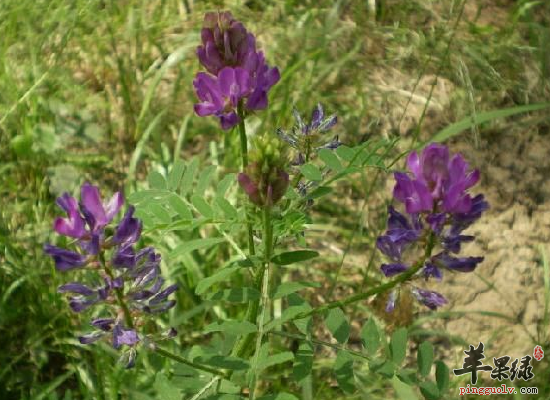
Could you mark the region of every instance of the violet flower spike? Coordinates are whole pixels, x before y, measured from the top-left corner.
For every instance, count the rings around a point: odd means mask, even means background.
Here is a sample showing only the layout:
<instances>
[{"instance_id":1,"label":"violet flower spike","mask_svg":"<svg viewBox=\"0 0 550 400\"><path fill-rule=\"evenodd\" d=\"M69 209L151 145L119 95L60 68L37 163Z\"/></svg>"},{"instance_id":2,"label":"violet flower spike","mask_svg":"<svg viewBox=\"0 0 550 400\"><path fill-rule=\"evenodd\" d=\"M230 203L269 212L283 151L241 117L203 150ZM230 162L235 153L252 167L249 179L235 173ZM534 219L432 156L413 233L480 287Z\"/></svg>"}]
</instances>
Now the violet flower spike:
<instances>
[{"instance_id":1,"label":"violet flower spike","mask_svg":"<svg viewBox=\"0 0 550 400\"><path fill-rule=\"evenodd\" d=\"M482 194L472 197L467 191L479 181L479 170L469 170L468 164L460 154L451 155L447 147L440 144L430 144L419 154L415 151L411 152L407 158L407 164L410 174L399 172L394 174L396 182L393 192L395 200L404 204L407 216L401 214L389 206L388 231L377 239L377 248L392 261L381 266L381 271L388 277L402 273L415 263L414 258L410 263L406 263L406 251L411 247L416 247L416 254L425 254L424 264L412 279L422 277L426 280L433 278L441 282L443 275L443 269L465 273L474 271L484 257L458 257L463 244L474 240L474 236L462 233L489 208ZM413 294L420 303L432 309L440 307L448 302L441 294L413 286Z\"/></svg>"}]
</instances>

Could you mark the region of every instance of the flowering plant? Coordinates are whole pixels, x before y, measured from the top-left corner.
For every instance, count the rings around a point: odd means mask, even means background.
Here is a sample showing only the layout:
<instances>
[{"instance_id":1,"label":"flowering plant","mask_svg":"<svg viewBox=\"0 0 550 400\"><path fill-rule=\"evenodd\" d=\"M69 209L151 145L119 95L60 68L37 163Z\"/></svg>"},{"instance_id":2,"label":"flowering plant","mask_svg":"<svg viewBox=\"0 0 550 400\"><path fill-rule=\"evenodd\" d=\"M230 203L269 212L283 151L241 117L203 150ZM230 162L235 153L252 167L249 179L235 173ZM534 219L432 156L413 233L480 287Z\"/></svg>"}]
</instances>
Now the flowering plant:
<instances>
[{"instance_id":1,"label":"flowering plant","mask_svg":"<svg viewBox=\"0 0 550 400\"><path fill-rule=\"evenodd\" d=\"M396 147L396 141L370 141L351 147L341 142L337 133L327 139L327 131L338 128L336 115L327 116L319 103L307 123L295 108L293 128L255 134L250 153L245 121L252 112L268 108L268 92L281 78L277 67L268 67L263 52L256 49L256 38L228 12L206 13L197 52L198 60L207 72L198 72L193 82L198 101L193 110L199 117L217 116L223 131L239 126L241 159L225 166L239 173L223 171L209 165L197 176L199 160L175 161L170 171L150 173L148 189L134 191L129 197L130 205L119 223L113 224L125 201L120 191L104 202L97 187L84 183L79 202L66 192L56 202L67 215L54 220L54 231L74 240L67 249L46 243L45 252L53 258L57 269L80 277L59 287L58 292L69 295L69 306L73 311L90 313L93 330L78 337L82 345L105 339L121 352L125 367L141 367L136 356L138 348L154 351L158 355L191 368L194 384L182 390L195 392L192 398L228 398L295 399L293 393L260 394L274 391L263 371L292 366L291 376L306 398L312 398L313 368L317 345L335 352L334 373L339 387L348 394L356 391L354 363L368 363L369 374L392 378L393 387L417 386L427 400L445 398L448 370L444 363L437 363L436 384L429 378L434 351L429 341L420 344L418 371L403 366L407 348L407 328L394 330L388 347L381 338L382 331L373 314L361 325L362 349L357 349L349 343L351 327L345 308L378 295L388 295L386 311L392 313L403 292L410 292L422 304L433 310L448 303L442 294L420 286L419 281L442 280L444 271L471 272L483 261L483 257L459 257L463 244L475 240L464 232L489 208L482 194L472 197L469 191L480 179L479 171L471 170L461 154L451 155L446 145L430 144L419 153L411 150L407 158L408 172L395 172L394 200L402 204L404 211L388 206L387 231L376 239L376 248L390 260L380 266L387 281L375 282L362 292L321 304L310 304L303 292L321 285L313 280L283 282L284 268L317 262L320 252L307 247L307 230L312 227L314 201L330 194L334 183L371 169L389 172L388 154ZM182 298L201 305L202 321L209 322L198 336L186 331L179 336L162 318L177 303L170 297L181 286ZM166 269L179 283L164 287L160 251L168 252ZM144 226L161 251L139 245ZM315 327L322 323L332 336L331 342L315 337ZM178 309L172 312L181 316L186 306L178 301ZM171 387L167 377L162 376L159 387ZM169 349L159 346L159 341L168 339ZM214 258L199 253L213 250ZM197 315L196 306L188 315ZM190 279L193 270L198 279Z\"/></svg>"}]
</instances>

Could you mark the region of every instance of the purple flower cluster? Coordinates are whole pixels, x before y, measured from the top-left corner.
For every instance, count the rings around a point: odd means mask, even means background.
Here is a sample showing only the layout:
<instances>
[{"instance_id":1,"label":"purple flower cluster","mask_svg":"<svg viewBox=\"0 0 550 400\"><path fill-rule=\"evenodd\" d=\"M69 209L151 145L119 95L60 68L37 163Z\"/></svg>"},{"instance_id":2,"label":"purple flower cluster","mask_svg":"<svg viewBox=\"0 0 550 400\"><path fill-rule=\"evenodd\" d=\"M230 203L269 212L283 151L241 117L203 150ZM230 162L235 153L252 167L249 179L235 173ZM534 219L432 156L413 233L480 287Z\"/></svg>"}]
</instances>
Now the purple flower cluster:
<instances>
[{"instance_id":1,"label":"purple flower cluster","mask_svg":"<svg viewBox=\"0 0 550 400\"><path fill-rule=\"evenodd\" d=\"M204 23L201 33L202 44L197 48L197 55L201 63L209 73L199 72L193 82L196 94L200 102L193 107L198 116L208 116L213 115L219 118L222 129L227 130L238 124L241 118L238 114L238 107L242 106L244 110L249 111L265 109L268 103L267 95L270 88L278 82L280 78L279 70L275 67L271 68L267 65L263 51L256 51L256 41L254 35L248 32L241 22L235 20L229 11L205 13Z\"/></svg>"},{"instance_id":2,"label":"purple flower cluster","mask_svg":"<svg viewBox=\"0 0 550 400\"><path fill-rule=\"evenodd\" d=\"M439 144L431 144L424 149L420 155L415 151L408 156L407 165L411 174L396 172L395 176L394 199L404 204L406 213L402 214L390 206L388 214L388 228L385 234L377 238L377 248L392 261L380 267L387 278L407 271L412 265L405 260L405 252L415 246L427 255L418 274L427 280L432 277L441 280L444 270L463 272L472 272L484 257L458 257L462 244L474 240L474 236L462 234L464 230L474 223L488 207L483 195L472 197L467 191L478 182L480 175L478 170L469 170L468 164L460 154L450 155L447 147ZM448 302L441 294L413 286L412 293L418 301L431 309L436 309ZM387 311L392 311L395 305L396 295L393 292L387 305Z\"/></svg>"},{"instance_id":3,"label":"purple flower cluster","mask_svg":"<svg viewBox=\"0 0 550 400\"><path fill-rule=\"evenodd\" d=\"M111 338L112 345L116 350L125 345L130 347L126 357L127 368L133 366L136 354L135 346L143 339L135 327L141 326L147 316L168 310L175 305L175 300L169 300L168 296L177 289L177 285L171 285L163 289L164 280L160 274L160 257L151 246L137 251L134 247L141 235L142 225L140 220L134 216L134 208L130 206L118 225L112 230L106 229L120 210L124 202L122 194L118 192L107 202L102 201L98 188L85 182L81 189L81 203L67 193L57 199L57 203L67 214L66 218L58 217L54 223L54 230L59 234L75 239L76 250L70 250L47 244L44 247L45 252L52 257L58 270L63 271L85 268L96 271L96 282L92 285L75 282L66 283L58 288L58 293L69 293L69 305L74 312L81 312L97 304L106 305L111 315L93 318L91 324L96 330L78 338L84 345L104 338Z\"/></svg>"},{"instance_id":4,"label":"purple flower cluster","mask_svg":"<svg viewBox=\"0 0 550 400\"><path fill-rule=\"evenodd\" d=\"M337 135L327 142L322 135L327 132L335 126L337 122L337 115L331 115L325 118L324 110L320 102L313 110L311 116L311 121L306 123L296 108L293 109L295 123L290 132L286 132L281 129L277 130L278 136L298 152L293 162L293 165L303 165L316 152L324 148L334 150L342 144L339 140Z\"/></svg>"}]
</instances>

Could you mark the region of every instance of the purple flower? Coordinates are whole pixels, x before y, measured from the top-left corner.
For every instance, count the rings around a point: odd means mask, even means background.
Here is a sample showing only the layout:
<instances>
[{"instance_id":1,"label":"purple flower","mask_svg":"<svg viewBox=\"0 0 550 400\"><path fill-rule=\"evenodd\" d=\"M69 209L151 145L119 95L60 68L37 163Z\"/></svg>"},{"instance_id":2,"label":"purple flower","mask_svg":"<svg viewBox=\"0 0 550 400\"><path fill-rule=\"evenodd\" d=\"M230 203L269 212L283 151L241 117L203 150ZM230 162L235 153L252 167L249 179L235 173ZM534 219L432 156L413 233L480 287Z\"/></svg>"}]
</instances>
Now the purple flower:
<instances>
[{"instance_id":1,"label":"purple flower","mask_svg":"<svg viewBox=\"0 0 550 400\"><path fill-rule=\"evenodd\" d=\"M411 152L407 159L407 166L412 173L414 179L409 178L405 173L395 173L397 183L394 192L394 197L405 204L409 213L425 211L430 211L434 204L438 210L450 213L468 213L472 205L472 199L466 191L477 183L479 179L479 170L468 171L468 164L459 153L450 158L448 147L435 143L427 146L420 155L415 151Z\"/></svg>"},{"instance_id":2,"label":"purple flower","mask_svg":"<svg viewBox=\"0 0 550 400\"><path fill-rule=\"evenodd\" d=\"M253 35L247 32L242 23L234 19L232 15L228 10L224 12L210 12L205 14L203 28L201 32L202 45L198 46L197 53L200 62L211 74L216 75L226 66L238 67L243 67L251 62L250 58L256 55L255 39Z\"/></svg>"},{"instance_id":3,"label":"purple flower","mask_svg":"<svg viewBox=\"0 0 550 400\"><path fill-rule=\"evenodd\" d=\"M252 81L251 86L252 90L250 96L249 96L245 106L247 110L261 110L267 108L268 103L268 99L267 95L269 90L280 80L280 74L278 68L275 67L271 68L266 64L264 56L262 52L258 52L253 64L247 66Z\"/></svg>"},{"instance_id":4,"label":"purple flower","mask_svg":"<svg viewBox=\"0 0 550 400\"><path fill-rule=\"evenodd\" d=\"M133 329L126 329L122 327L120 323L117 323L113 329L113 340L112 344L115 349L119 349L123 345L132 346L139 342L139 338L137 332Z\"/></svg>"},{"instance_id":5,"label":"purple flower","mask_svg":"<svg viewBox=\"0 0 550 400\"><path fill-rule=\"evenodd\" d=\"M397 299L398 298L397 291L394 290L390 292L386 305L385 310L388 313L390 313L394 311Z\"/></svg>"},{"instance_id":6,"label":"purple flower","mask_svg":"<svg viewBox=\"0 0 550 400\"><path fill-rule=\"evenodd\" d=\"M483 261L484 257L453 257L444 252L432 257L432 262L437 266L460 272L472 272L476 268L479 263Z\"/></svg>"},{"instance_id":7,"label":"purple flower","mask_svg":"<svg viewBox=\"0 0 550 400\"><path fill-rule=\"evenodd\" d=\"M237 113L237 109L240 104L244 110L251 111L265 109L268 103L267 95L272 86L280 80L279 70L275 67L271 68L267 64L263 52L256 50L256 41L253 35L249 33L240 22L235 20L230 12L205 14L204 26L201 32L202 45L197 48L197 54L200 62L209 73L199 72L193 83L198 98L200 102L193 107L198 116L213 116L219 117L222 129L226 130L232 128L240 122L240 117Z\"/></svg>"},{"instance_id":8,"label":"purple flower","mask_svg":"<svg viewBox=\"0 0 550 400\"><path fill-rule=\"evenodd\" d=\"M241 121L236 110L239 103L250 91L250 77L249 72L242 68L233 68L227 67L220 71L218 78L205 73L198 73L193 83L197 96L201 102L194 106L195 112L200 116L216 115L220 120L222 129L226 130L231 128Z\"/></svg>"},{"instance_id":9,"label":"purple flower","mask_svg":"<svg viewBox=\"0 0 550 400\"><path fill-rule=\"evenodd\" d=\"M306 123L296 108L293 109L293 115L295 120L295 124L290 132L286 132L281 129L277 129L277 133L280 138L298 151L295 159L292 165L301 165L305 163L305 158L304 154L309 154L313 151L317 151L323 149L333 150L337 148L342 144L339 140L337 135L327 142L323 138L322 134L328 131L337 124L337 115L331 115L325 118L323 107L319 102L312 111L310 123Z\"/></svg>"},{"instance_id":10,"label":"purple flower","mask_svg":"<svg viewBox=\"0 0 550 400\"><path fill-rule=\"evenodd\" d=\"M59 234L79 239L83 237L86 233L84 219L82 218L78 209L78 201L67 193L65 193L57 199L57 203L67 214L68 218L57 218L54 222L54 230Z\"/></svg>"},{"instance_id":11,"label":"purple flower","mask_svg":"<svg viewBox=\"0 0 550 400\"><path fill-rule=\"evenodd\" d=\"M483 195L478 195L472 198L467 191L479 181L479 171L475 170L470 171L467 163L460 154L450 155L448 147L438 144L430 144L419 154L414 151L408 155L407 164L410 174L398 172L394 174L396 182L393 193L395 199L405 205L406 216L389 207L388 230L377 239L377 248L393 262L382 264L381 269L385 276L393 276L408 270L410 265L417 265L423 263L411 280L419 278L442 280L443 276L442 269L461 272L472 272L484 257L458 257L451 255L460 253L462 244L474 240L473 236L461 233L478 219L488 207ZM430 308L434 309L446 303L445 297L436 292L415 288L413 292L418 301ZM407 261L405 251L414 246L417 255L423 254L423 258Z\"/></svg>"},{"instance_id":12,"label":"purple flower","mask_svg":"<svg viewBox=\"0 0 550 400\"><path fill-rule=\"evenodd\" d=\"M139 239L141 234L142 226L141 221L133 216L135 209L133 206L129 206L123 218L120 223L117 227L114 234L113 239L113 243L118 244L131 244L136 243Z\"/></svg>"},{"instance_id":13,"label":"purple flower","mask_svg":"<svg viewBox=\"0 0 550 400\"><path fill-rule=\"evenodd\" d=\"M391 206L388 206L388 229L386 233L378 238L376 244L377 248L384 254L394 261L399 262L399 264L391 264L382 269L386 276L390 276L395 274L396 269L391 265L399 265L404 251L412 243L419 239L422 224L417 221L415 216L412 216L415 222L411 223L404 215L398 212Z\"/></svg>"},{"instance_id":14,"label":"purple flower","mask_svg":"<svg viewBox=\"0 0 550 400\"><path fill-rule=\"evenodd\" d=\"M433 198L427 186L422 181L416 180L412 180L406 173L396 172L394 175L396 182L393 194L395 199L405 204L407 213L418 213L432 210L433 206Z\"/></svg>"},{"instance_id":15,"label":"purple flower","mask_svg":"<svg viewBox=\"0 0 550 400\"><path fill-rule=\"evenodd\" d=\"M51 256L54 260L56 268L60 271L67 271L76 268L83 267L87 261L87 257L78 253L69 250L63 249L49 244L45 244L44 249L45 253Z\"/></svg>"},{"instance_id":16,"label":"purple flower","mask_svg":"<svg viewBox=\"0 0 550 400\"><path fill-rule=\"evenodd\" d=\"M92 231L102 228L111 222L115 215L118 213L124 202L124 198L120 192L115 193L109 201L105 203L102 202L98 187L91 185L87 182L83 184L81 191L81 210Z\"/></svg>"},{"instance_id":17,"label":"purple flower","mask_svg":"<svg viewBox=\"0 0 550 400\"><path fill-rule=\"evenodd\" d=\"M60 286L57 292L69 294L69 306L75 312L81 312L97 304L101 304L103 309L109 312L109 316L92 319L91 324L96 330L78 337L81 344L89 344L111 335L113 348L118 349L125 345L131 347L122 355L127 368L134 365L137 352L135 347L141 340L136 327L141 327L150 313L160 313L174 306L176 301L167 299L177 288L176 284L163 289L164 280L160 274L160 256L150 247L137 250L133 247L140 237L143 223L134 216L135 208L130 206L119 224L114 228L106 229L119 211L124 201L121 193L116 193L110 200L103 202L97 187L85 183L81 189L81 201L80 208L76 200L66 193L57 200L59 205L67 214L68 218L58 218L53 226L57 232L78 239L74 246L80 249L79 252L61 248L48 244L44 245L44 252L53 257L57 269L63 271L90 265L90 271L86 276L96 274L94 281L103 280L104 284L94 288L79 282L70 282ZM148 337L148 340L164 339L161 333ZM121 321L123 319L131 326L124 326Z\"/></svg>"},{"instance_id":18,"label":"purple flower","mask_svg":"<svg viewBox=\"0 0 550 400\"><path fill-rule=\"evenodd\" d=\"M409 267L403 264L396 263L394 264L384 264L380 267L382 271L386 277L390 277L401 273L407 270L408 268Z\"/></svg>"},{"instance_id":19,"label":"purple flower","mask_svg":"<svg viewBox=\"0 0 550 400\"><path fill-rule=\"evenodd\" d=\"M72 283L68 283L63 285L58 288L58 293L72 293L79 294L85 296L90 296L95 294L96 292L90 288L85 285L84 285L80 283L74 282Z\"/></svg>"},{"instance_id":20,"label":"purple flower","mask_svg":"<svg viewBox=\"0 0 550 400\"><path fill-rule=\"evenodd\" d=\"M426 306L432 310L434 310L448 303L444 296L437 292L425 290L417 287L413 287L412 292L416 299L422 304Z\"/></svg>"}]
</instances>

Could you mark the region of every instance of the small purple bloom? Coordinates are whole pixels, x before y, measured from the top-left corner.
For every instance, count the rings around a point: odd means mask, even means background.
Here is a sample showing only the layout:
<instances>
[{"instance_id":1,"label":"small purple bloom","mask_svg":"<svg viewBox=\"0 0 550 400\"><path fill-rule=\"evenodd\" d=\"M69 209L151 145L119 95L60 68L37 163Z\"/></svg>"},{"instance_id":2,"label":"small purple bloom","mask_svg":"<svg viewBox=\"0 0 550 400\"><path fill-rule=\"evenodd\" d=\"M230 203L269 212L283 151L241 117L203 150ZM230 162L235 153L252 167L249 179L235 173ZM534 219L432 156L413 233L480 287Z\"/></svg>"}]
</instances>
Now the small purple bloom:
<instances>
[{"instance_id":1,"label":"small purple bloom","mask_svg":"<svg viewBox=\"0 0 550 400\"><path fill-rule=\"evenodd\" d=\"M124 202L124 198L120 192L115 193L109 201L105 203L102 202L98 187L92 185L86 182L83 185L81 189L81 209L92 231L99 229L110 223L116 214L118 213Z\"/></svg>"},{"instance_id":2,"label":"small purple bloom","mask_svg":"<svg viewBox=\"0 0 550 400\"><path fill-rule=\"evenodd\" d=\"M423 268L422 272L426 279L427 280L431 277L433 277L440 281L441 280L443 276L441 271L437 266L432 263L427 263Z\"/></svg>"},{"instance_id":3,"label":"small purple bloom","mask_svg":"<svg viewBox=\"0 0 550 400\"><path fill-rule=\"evenodd\" d=\"M119 349L123 345L132 346L139 342L139 338L136 331L133 329L124 329L119 322L113 327L113 340L112 344L115 349Z\"/></svg>"},{"instance_id":4,"label":"small purple bloom","mask_svg":"<svg viewBox=\"0 0 550 400\"><path fill-rule=\"evenodd\" d=\"M385 309L386 313L390 313L394 311L397 299L397 291L393 290L389 294Z\"/></svg>"},{"instance_id":5,"label":"small purple bloom","mask_svg":"<svg viewBox=\"0 0 550 400\"><path fill-rule=\"evenodd\" d=\"M51 256L54 260L56 268L61 271L67 271L72 269L81 267L85 265L87 260L87 257L78 253L69 250L63 249L49 244L45 244L44 249L45 253Z\"/></svg>"},{"instance_id":6,"label":"small purple bloom","mask_svg":"<svg viewBox=\"0 0 550 400\"><path fill-rule=\"evenodd\" d=\"M271 68L266 64L264 54L258 51L255 65L247 67L251 69L249 69L252 82L251 86L252 90L246 104L246 110L261 110L266 108L268 104L268 99L267 95L269 90L280 80L280 74L278 68Z\"/></svg>"},{"instance_id":7,"label":"small purple bloom","mask_svg":"<svg viewBox=\"0 0 550 400\"><path fill-rule=\"evenodd\" d=\"M204 26L201 32L202 45L197 48L197 54L200 62L212 75L217 75L221 69L226 66L238 67L236 66L244 67L256 53L255 42L254 36L247 31L241 22L235 20L230 12L227 11L218 13L214 12L206 13L204 19Z\"/></svg>"},{"instance_id":8,"label":"small purple bloom","mask_svg":"<svg viewBox=\"0 0 550 400\"><path fill-rule=\"evenodd\" d=\"M437 292L425 290L417 287L413 287L412 292L415 297L418 301L432 310L434 310L448 303L444 296Z\"/></svg>"},{"instance_id":9,"label":"small purple bloom","mask_svg":"<svg viewBox=\"0 0 550 400\"><path fill-rule=\"evenodd\" d=\"M431 211L433 207L433 199L426 185L422 182L418 180L413 180L407 175L397 171L394 175L396 182L394 190L394 198L399 201L405 204L407 213L411 214L420 212Z\"/></svg>"},{"instance_id":10,"label":"small purple bloom","mask_svg":"<svg viewBox=\"0 0 550 400\"><path fill-rule=\"evenodd\" d=\"M240 123L240 117L237 113L237 108L240 104L248 111L266 109L268 102L267 93L280 79L280 73L276 67L272 68L267 65L263 52L256 50L256 41L253 35L247 32L242 23L234 19L229 11L219 13L205 13L204 26L201 32L202 45L197 48L197 55L200 62L209 73L199 72L193 83L197 96L200 101L194 108L197 115L202 116L218 116L223 130L229 129Z\"/></svg>"},{"instance_id":11,"label":"small purple bloom","mask_svg":"<svg viewBox=\"0 0 550 400\"><path fill-rule=\"evenodd\" d=\"M123 218L117 227L115 233L113 237L113 243L118 244L125 243L136 243L139 239L141 234L142 226L141 221L133 216L135 210L134 206L130 206L126 212Z\"/></svg>"},{"instance_id":12,"label":"small purple bloom","mask_svg":"<svg viewBox=\"0 0 550 400\"><path fill-rule=\"evenodd\" d=\"M95 294L96 292L87 286L80 283L74 282L70 283L68 283L58 287L58 293L72 293L79 294L85 296L90 296Z\"/></svg>"},{"instance_id":13,"label":"small purple bloom","mask_svg":"<svg viewBox=\"0 0 550 400\"><path fill-rule=\"evenodd\" d=\"M98 318L91 321L91 325L102 330L102 331L107 332L111 331L112 327L115 322L114 318Z\"/></svg>"},{"instance_id":14,"label":"small purple bloom","mask_svg":"<svg viewBox=\"0 0 550 400\"><path fill-rule=\"evenodd\" d=\"M165 302L153 305L147 305L143 307L144 311L150 314L156 314L164 312L175 306L176 302L175 300L170 300Z\"/></svg>"},{"instance_id":15,"label":"small purple bloom","mask_svg":"<svg viewBox=\"0 0 550 400\"><path fill-rule=\"evenodd\" d=\"M396 263L394 264L384 264L380 267L382 271L386 277L390 277L401 273L407 270L408 268L409 267L403 264Z\"/></svg>"},{"instance_id":16,"label":"small purple bloom","mask_svg":"<svg viewBox=\"0 0 550 400\"><path fill-rule=\"evenodd\" d=\"M194 106L195 112L200 116L206 116L213 115L217 116L220 120L222 128L226 130L231 128L239 123L240 119L236 112L239 102L250 92L250 77L249 72L242 68L233 68L227 67L220 71L218 78L205 73L198 73L193 83L197 96L201 102Z\"/></svg>"},{"instance_id":17,"label":"small purple bloom","mask_svg":"<svg viewBox=\"0 0 550 400\"><path fill-rule=\"evenodd\" d=\"M177 284L173 284L162 291L158 293L152 298L149 301L149 305L156 305L164 301L171 294L177 290L178 286Z\"/></svg>"},{"instance_id":18,"label":"small purple bloom","mask_svg":"<svg viewBox=\"0 0 550 400\"><path fill-rule=\"evenodd\" d=\"M461 257L459 258L450 256L446 253L441 253L431 258L433 263L437 266L443 267L452 270L462 272L472 272L476 268L479 263L483 261L484 257Z\"/></svg>"},{"instance_id":19,"label":"small purple bloom","mask_svg":"<svg viewBox=\"0 0 550 400\"><path fill-rule=\"evenodd\" d=\"M83 237L86 233L85 226L85 222L78 209L78 201L67 193L65 193L57 199L57 203L67 214L68 218L57 218L54 222L54 230L59 234L78 239Z\"/></svg>"},{"instance_id":20,"label":"small purple bloom","mask_svg":"<svg viewBox=\"0 0 550 400\"><path fill-rule=\"evenodd\" d=\"M104 332L97 331L91 333L80 336L78 338L81 344L90 344L100 339L104 336Z\"/></svg>"}]
</instances>

